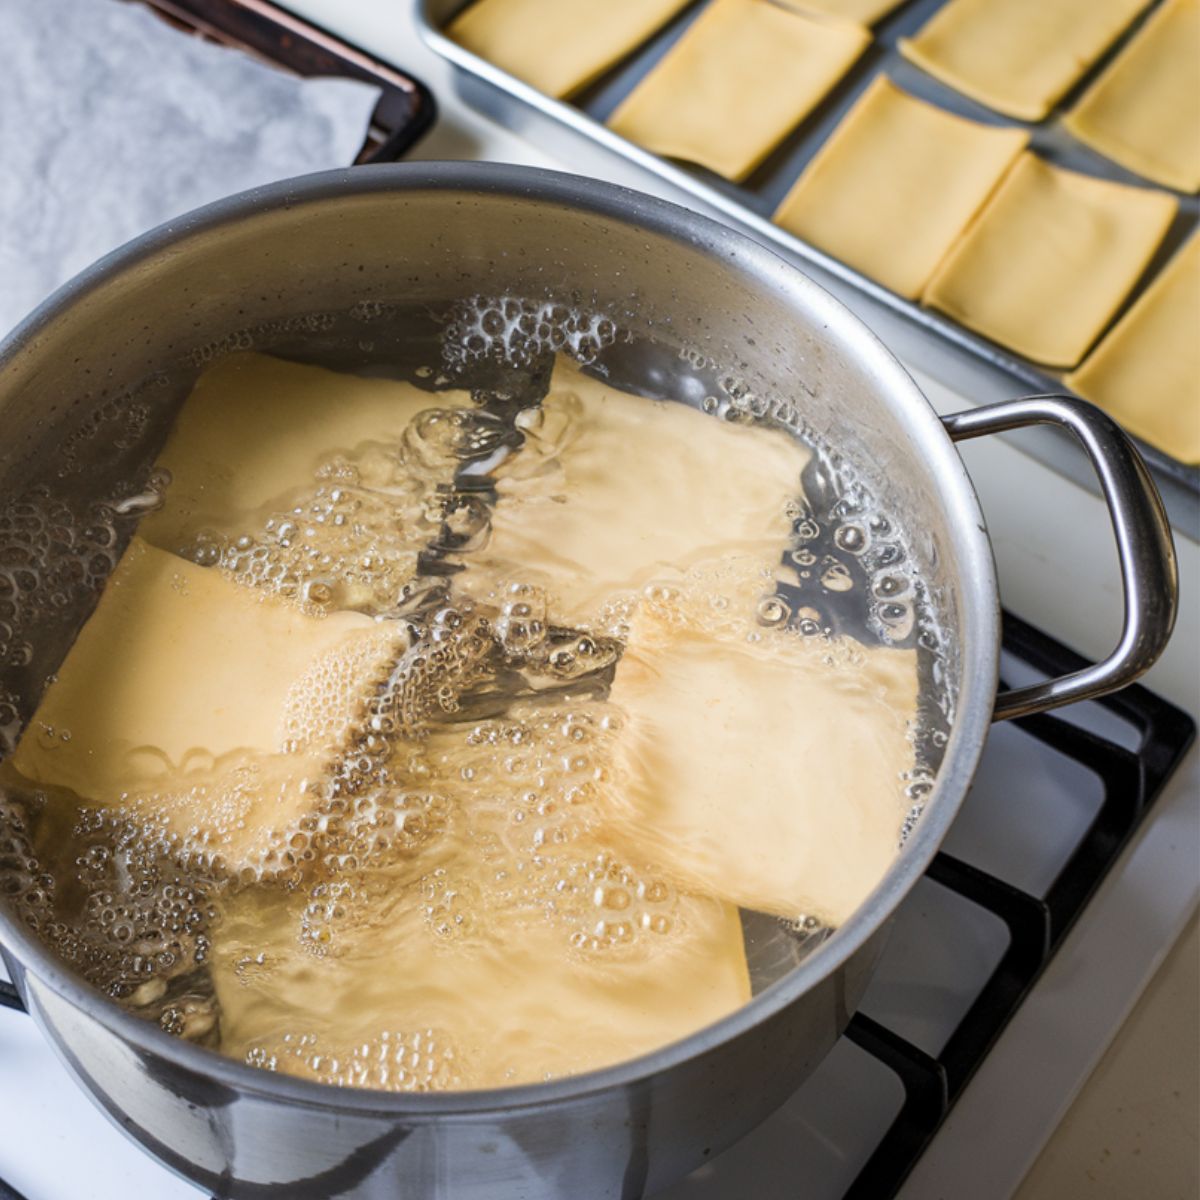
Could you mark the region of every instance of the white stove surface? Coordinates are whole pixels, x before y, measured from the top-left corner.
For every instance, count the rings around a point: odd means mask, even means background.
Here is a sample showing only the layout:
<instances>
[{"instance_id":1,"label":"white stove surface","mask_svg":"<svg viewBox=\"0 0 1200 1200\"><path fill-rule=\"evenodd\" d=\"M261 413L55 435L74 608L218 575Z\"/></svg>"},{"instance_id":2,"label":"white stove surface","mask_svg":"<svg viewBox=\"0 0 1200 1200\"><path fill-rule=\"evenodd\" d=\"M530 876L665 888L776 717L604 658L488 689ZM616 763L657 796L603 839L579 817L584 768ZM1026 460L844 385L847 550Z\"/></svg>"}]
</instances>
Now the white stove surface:
<instances>
[{"instance_id":1,"label":"white stove surface","mask_svg":"<svg viewBox=\"0 0 1200 1200\"><path fill-rule=\"evenodd\" d=\"M966 1091L902 1192L906 1200L1004 1200L1012 1194L1200 900L1200 755L1194 748L1136 838ZM1106 514L1098 497L1037 463L1007 442L994 438L967 443L962 450L988 516L1006 607L1088 656L1105 654L1119 630L1121 598ZM130 1142L84 1097L27 1017L0 1009L0 1176L32 1200L194 1200L203 1193L166 1171ZM844 1039L792 1101L742 1142L665 1194L671 1200L793 1200L800 1189L813 1200L839 1196L903 1100L897 1078ZM990 740L983 773L949 839L954 853L991 870L1000 856L1009 880L1033 889L1049 881L1066 844L1095 810L1098 789L1090 775L1035 750L1015 729L999 728ZM904 904L888 954L866 1000L866 1010L933 1054L1005 947L1001 923L925 880ZM408 18L408 4L387 0L288 0L291 8L424 79L438 97L442 119L414 157L491 159L570 169L463 107L453 94L446 68L422 45ZM1200 717L1200 546L1179 536L1182 597L1179 625L1169 653L1145 680L1148 686ZM885 335L942 413L970 402L920 371L920 335L896 336Z\"/></svg>"}]
</instances>

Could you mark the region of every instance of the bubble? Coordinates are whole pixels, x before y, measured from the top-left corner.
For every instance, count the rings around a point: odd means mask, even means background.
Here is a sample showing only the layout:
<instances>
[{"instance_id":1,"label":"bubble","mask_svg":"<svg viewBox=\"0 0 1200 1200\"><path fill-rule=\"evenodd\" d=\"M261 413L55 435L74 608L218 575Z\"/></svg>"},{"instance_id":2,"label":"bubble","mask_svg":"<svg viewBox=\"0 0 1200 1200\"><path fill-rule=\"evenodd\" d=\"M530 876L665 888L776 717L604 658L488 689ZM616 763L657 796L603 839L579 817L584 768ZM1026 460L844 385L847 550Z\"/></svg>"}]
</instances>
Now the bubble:
<instances>
[{"instance_id":1,"label":"bubble","mask_svg":"<svg viewBox=\"0 0 1200 1200\"><path fill-rule=\"evenodd\" d=\"M854 585L853 578L845 565L839 562L834 561L825 566L820 579L821 585L829 591L838 592L845 592L851 590Z\"/></svg>"},{"instance_id":2,"label":"bubble","mask_svg":"<svg viewBox=\"0 0 1200 1200\"><path fill-rule=\"evenodd\" d=\"M834 536L835 545L848 552L858 554L866 549L867 543L866 533L859 525L848 524L839 527Z\"/></svg>"},{"instance_id":3,"label":"bubble","mask_svg":"<svg viewBox=\"0 0 1200 1200\"><path fill-rule=\"evenodd\" d=\"M910 615L910 611L907 605L896 603L889 603L879 606L878 611L881 620L887 624L894 625L908 622Z\"/></svg>"},{"instance_id":4,"label":"bubble","mask_svg":"<svg viewBox=\"0 0 1200 1200\"><path fill-rule=\"evenodd\" d=\"M779 597L772 596L761 599L757 608L757 619L760 624L766 626L777 626L785 623L791 615L788 607Z\"/></svg>"},{"instance_id":5,"label":"bubble","mask_svg":"<svg viewBox=\"0 0 1200 1200\"><path fill-rule=\"evenodd\" d=\"M877 596L884 597L894 597L904 594L908 589L909 585L907 580L901 576L890 574L883 574L876 577L874 583L874 591Z\"/></svg>"}]
</instances>

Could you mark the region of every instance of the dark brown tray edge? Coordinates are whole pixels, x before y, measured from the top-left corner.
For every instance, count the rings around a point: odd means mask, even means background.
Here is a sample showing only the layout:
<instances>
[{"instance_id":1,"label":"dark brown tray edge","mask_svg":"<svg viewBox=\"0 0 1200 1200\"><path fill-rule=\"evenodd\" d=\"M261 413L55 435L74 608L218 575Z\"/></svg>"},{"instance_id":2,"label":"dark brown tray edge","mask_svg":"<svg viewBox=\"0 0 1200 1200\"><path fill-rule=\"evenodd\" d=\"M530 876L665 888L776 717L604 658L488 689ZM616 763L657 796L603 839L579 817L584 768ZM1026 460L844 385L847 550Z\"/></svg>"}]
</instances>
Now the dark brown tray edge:
<instances>
[{"instance_id":1,"label":"dark brown tray edge","mask_svg":"<svg viewBox=\"0 0 1200 1200\"><path fill-rule=\"evenodd\" d=\"M436 118L436 101L423 82L385 63L318 26L266 0L142 0L152 10L197 35L242 50L303 77L327 76L354 79L379 87L382 93L372 118L372 130L355 163L391 161L402 156L428 132Z\"/></svg>"}]
</instances>

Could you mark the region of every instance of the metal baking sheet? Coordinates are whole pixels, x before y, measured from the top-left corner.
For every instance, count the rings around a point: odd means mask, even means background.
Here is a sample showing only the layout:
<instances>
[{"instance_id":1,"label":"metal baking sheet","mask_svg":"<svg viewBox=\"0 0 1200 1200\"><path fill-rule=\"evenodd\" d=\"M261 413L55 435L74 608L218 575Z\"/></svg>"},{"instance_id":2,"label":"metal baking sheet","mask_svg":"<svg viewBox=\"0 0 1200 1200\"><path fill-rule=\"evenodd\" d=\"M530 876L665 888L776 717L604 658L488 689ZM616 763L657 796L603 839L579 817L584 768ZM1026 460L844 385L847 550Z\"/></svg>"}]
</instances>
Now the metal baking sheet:
<instances>
[{"instance_id":1,"label":"metal baking sheet","mask_svg":"<svg viewBox=\"0 0 1200 1200\"><path fill-rule=\"evenodd\" d=\"M1059 118L1142 22L1136 22L1062 102L1050 119L1035 125L1001 116L926 75L899 55L898 40L920 29L945 0L909 0L875 27L875 39L856 66L822 103L743 184L733 184L701 168L659 157L612 133L603 123L633 87L681 36L704 5L694 2L648 42L571 103L553 100L450 40L441 30L466 6L463 0L415 0L417 28L432 48L455 67L455 83L466 102L584 171L637 187L649 175L677 201L695 208L696 202L792 260L844 298L866 298L872 311L891 315L935 336L940 349L930 373L961 376L948 362L980 368L965 381L968 394L990 399L1004 393L1064 391L1062 378L930 310L906 300L770 222L770 215L813 155L875 76L883 72L901 87L948 110L984 123L1027 128L1033 149L1055 164L1117 181L1149 187L1148 183L1070 137ZM1168 505L1187 527L1195 522L1195 499L1200 496L1200 467L1187 465L1144 443L1138 443L1167 494ZM1130 297L1131 301L1200 221L1200 197L1178 195L1180 211L1153 262ZM1050 454L1047 460L1074 475L1061 455Z\"/></svg>"}]
</instances>

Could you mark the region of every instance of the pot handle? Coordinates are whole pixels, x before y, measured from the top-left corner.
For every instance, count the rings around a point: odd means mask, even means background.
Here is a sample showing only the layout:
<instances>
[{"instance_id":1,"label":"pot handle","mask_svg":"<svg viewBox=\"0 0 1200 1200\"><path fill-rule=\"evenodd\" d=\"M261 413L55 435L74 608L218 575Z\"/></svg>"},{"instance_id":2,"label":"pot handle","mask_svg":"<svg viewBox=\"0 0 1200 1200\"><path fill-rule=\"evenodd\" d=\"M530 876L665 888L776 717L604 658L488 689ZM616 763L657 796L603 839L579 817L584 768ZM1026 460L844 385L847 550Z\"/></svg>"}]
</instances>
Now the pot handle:
<instances>
[{"instance_id":1,"label":"pot handle","mask_svg":"<svg viewBox=\"0 0 1200 1200\"><path fill-rule=\"evenodd\" d=\"M1119 644L1107 659L1070 674L998 694L993 714L995 721L1030 715L1081 700L1092 699L1120 689L1145 672L1160 656L1173 630L1178 600L1178 572L1170 527L1161 498L1137 449L1116 422L1094 405L1069 395L1048 393L1001 402L943 417L942 421L952 440L958 441L1039 424L1055 425L1073 434L1088 455L1098 477L1109 512L1117 545L1124 595L1123 631Z\"/></svg>"}]
</instances>

